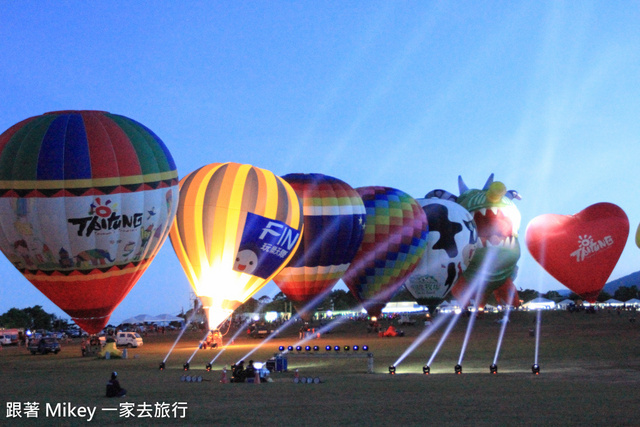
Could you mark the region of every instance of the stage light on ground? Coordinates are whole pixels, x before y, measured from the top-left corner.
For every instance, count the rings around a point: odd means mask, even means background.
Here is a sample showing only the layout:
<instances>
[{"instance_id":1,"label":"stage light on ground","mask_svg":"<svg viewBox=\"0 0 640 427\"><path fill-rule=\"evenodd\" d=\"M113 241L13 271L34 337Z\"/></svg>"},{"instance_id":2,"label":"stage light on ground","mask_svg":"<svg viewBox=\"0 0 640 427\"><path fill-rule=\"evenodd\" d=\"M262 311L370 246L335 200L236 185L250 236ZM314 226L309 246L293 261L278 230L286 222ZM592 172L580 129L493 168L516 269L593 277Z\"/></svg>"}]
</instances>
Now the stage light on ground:
<instances>
[{"instance_id":1,"label":"stage light on ground","mask_svg":"<svg viewBox=\"0 0 640 427\"><path fill-rule=\"evenodd\" d=\"M394 366L389 366L389 374L394 375L396 374L396 367Z\"/></svg>"},{"instance_id":2,"label":"stage light on ground","mask_svg":"<svg viewBox=\"0 0 640 427\"><path fill-rule=\"evenodd\" d=\"M280 352L282 352L286 349L285 348L284 346L279 346L279 348L278 348Z\"/></svg>"},{"instance_id":3,"label":"stage light on ground","mask_svg":"<svg viewBox=\"0 0 640 427\"><path fill-rule=\"evenodd\" d=\"M364 351L368 351L369 349L368 345L363 345L362 350Z\"/></svg>"},{"instance_id":4,"label":"stage light on ground","mask_svg":"<svg viewBox=\"0 0 640 427\"><path fill-rule=\"evenodd\" d=\"M344 351L346 351L346 352L350 350L350 346L346 345L348 346L344 346Z\"/></svg>"},{"instance_id":5,"label":"stage light on ground","mask_svg":"<svg viewBox=\"0 0 640 427\"><path fill-rule=\"evenodd\" d=\"M302 347L298 345L297 347L296 345L296 351L300 352L302 349Z\"/></svg>"},{"instance_id":6,"label":"stage light on ground","mask_svg":"<svg viewBox=\"0 0 640 427\"><path fill-rule=\"evenodd\" d=\"M422 371L423 369L423 374L428 375L430 374L430 367L426 365L424 367L423 365Z\"/></svg>"},{"instance_id":7,"label":"stage light on ground","mask_svg":"<svg viewBox=\"0 0 640 427\"><path fill-rule=\"evenodd\" d=\"M293 346L288 346L287 349L289 351L293 351Z\"/></svg>"},{"instance_id":8,"label":"stage light on ground","mask_svg":"<svg viewBox=\"0 0 640 427\"><path fill-rule=\"evenodd\" d=\"M311 347L309 346L305 346L305 351L307 351L307 352L311 350Z\"/></svg>"},{"instance_id":9,"label":"stage light on ground","mask_svg":"<svg viewBox=\"0 0 640 427\"><path fill-rule=\"evenodd\" d=\"M340 346L335 346L334 349L337 353L338 352L340 351Z\"/></svg>"},{"instance_id":10,"label":"stage light on ground","mask_svg":"<svg viewBox=\"0 0 640 427\"><path fill-rule=\"evenodd\" d=\"M159 370L161 370L161 371L165 369L166 365L165 366L165 362L161 362L159 366Z\"/></svg>"},{"instance_id":11,"label":"stage light on ground","mask_svg":"<svg viewBox=\"0 0 640 427\"><path fill-rule=\"evenodd\" d=\"M532 373L535 375L539 375L540 371L540 368L538 364L534 364L533 366L532 364Z\"/></svg>"},{"instance_id":12,"label":"stage light on ground","mask_svg":"<svg viewBox=\"0 0 640 427\"><path fill-rule=\"evenodd\" d=\"M358 345L354 345L353 347L353 351L357 351L359 350L359 346Z\"/></svg>"},{"instance_id":13,"label":"stage light on ground","mask_svg":"<svg viewBox=\"0 0 640 427\"><path fill-rule=\"evenodd\" d=\"M207 363L205 369L206 367L206 371L210 372L212 368L212 364L211 363Z\"/></svg>"},{"instance_id":14,"label":"stage light on ground","mask_svg":"<svg viewBox=\"0 0 640 427\"><path fill-rule=\"evenodd\" d=\"M314 351L319 351L319 346L315 345L313 348Z\"/></svg>"},{"instance_id":15,"label":"stage light on ground","mask_svg":"<svg viewBox=\"0 0 640 427\"><path fill-rule=\"evenodd\" d=\"M496 364L492 364L491 366L490 364L490 373L493 374L497 374L498 368Z\"/></svg>"},{"instance_id":16,"label":"stage light on ground","mask_svg":"<svg viewBox=\"0 0 640 427\"><path fill-rule=\"evenodd\" d=\"M462 366L460 364L456 364L458 365L455 365L454 370L455 370L455 374L459 374L458 375L462 373Z\"/></svg>"},{"instance_id":17,"label":"stage light on ground","mask_svg":"<svg viewBox=\"0 0 640 427\"><path fill-rule=\"evenodd\" d=\"M184 371L188 371L190 366L189 362L188 362L183 365L183 369Z\"/></svg>"},{"instance_id":18,"label":"stage light on ground","mask_svg":"<svg viewBox=\"0 0 640 427\"><path fill-rule=\"evenodd\" d=\"M325 347L326 351L331 351L332 349L333 348L329 345L328 345Z\"/></svg>"}]
</instances>

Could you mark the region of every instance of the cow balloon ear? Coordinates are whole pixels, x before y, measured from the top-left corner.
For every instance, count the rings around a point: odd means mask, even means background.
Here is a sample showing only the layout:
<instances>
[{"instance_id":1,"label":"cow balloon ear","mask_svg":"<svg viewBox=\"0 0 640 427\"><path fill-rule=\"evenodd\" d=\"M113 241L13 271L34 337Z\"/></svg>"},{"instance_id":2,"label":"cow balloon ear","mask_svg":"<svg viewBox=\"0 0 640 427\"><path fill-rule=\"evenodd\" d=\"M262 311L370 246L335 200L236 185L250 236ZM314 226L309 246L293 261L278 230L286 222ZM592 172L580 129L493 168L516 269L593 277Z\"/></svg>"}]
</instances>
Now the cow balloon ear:
<instances>
[{"instance_id":1,"label":"cow balloon ear","mask_svg":"<svg viewBox=\"0 0 640 427\"><path fill-rule=\"evenodd\" d=\"M505 195L508 198L512 200L514 199L519 200L523 199L522 198L520 194L515 190L508 190Z\"/></svg>"},{"instance_id":2,"label":"cow balloon ear","mask_svg":"<svg viewBox=\"0 0 640 427\"><path fill-rule=\"evenodd\" d=\"M431 198L435 198L457 202L457 196L445 190L440 189L436 189L427 193L425 196L426 199Z\"/></svg>"}]
</instances>

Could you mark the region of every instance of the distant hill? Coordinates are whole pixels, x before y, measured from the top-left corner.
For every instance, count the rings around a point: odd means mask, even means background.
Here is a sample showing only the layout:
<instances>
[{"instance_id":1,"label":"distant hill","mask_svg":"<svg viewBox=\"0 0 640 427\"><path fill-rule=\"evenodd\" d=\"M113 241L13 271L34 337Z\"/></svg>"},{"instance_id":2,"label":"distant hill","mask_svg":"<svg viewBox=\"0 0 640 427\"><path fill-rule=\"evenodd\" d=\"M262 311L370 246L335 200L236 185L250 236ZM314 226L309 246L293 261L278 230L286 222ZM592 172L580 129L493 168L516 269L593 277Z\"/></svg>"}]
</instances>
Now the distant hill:
<instances>
[{"instance_id":1,"label":"distant hill","mask_svg":"<svg viewBox=\"0 0 640 427\"><path fill-rule=\"evenodd\" d=\"M628 275L615 280L609 282L604 286L603 290L612 296L619 287L630 287L636 285L640 290L640 271L636 272ZM567 289L556 290L559 294L566 297L570 295L571 291Z\"/></svg>"}]
</instances>

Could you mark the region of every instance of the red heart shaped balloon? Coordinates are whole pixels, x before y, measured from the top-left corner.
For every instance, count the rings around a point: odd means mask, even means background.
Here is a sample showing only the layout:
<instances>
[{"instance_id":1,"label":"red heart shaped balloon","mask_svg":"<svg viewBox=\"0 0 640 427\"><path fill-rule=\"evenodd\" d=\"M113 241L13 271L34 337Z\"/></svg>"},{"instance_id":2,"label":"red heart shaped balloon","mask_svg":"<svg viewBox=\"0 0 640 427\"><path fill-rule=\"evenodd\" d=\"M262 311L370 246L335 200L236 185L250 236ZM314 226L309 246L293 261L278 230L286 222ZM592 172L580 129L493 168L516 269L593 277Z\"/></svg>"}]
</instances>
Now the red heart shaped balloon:
<instances>
[{"instance_id":1,"label":"red heart shaped balloon","mask_svg":"<svg viewBox=\"0 0 640 427\"><path fill-rule=\"evenodd\" d=\"M606 283L624 248L629 234L629 221L622 208L610 203L597 203L574 215L545 214L534 218L527 227L525 240L530 253L545 270L568 288L586 300L593 303Z\"/></svg>"}]
</instances>

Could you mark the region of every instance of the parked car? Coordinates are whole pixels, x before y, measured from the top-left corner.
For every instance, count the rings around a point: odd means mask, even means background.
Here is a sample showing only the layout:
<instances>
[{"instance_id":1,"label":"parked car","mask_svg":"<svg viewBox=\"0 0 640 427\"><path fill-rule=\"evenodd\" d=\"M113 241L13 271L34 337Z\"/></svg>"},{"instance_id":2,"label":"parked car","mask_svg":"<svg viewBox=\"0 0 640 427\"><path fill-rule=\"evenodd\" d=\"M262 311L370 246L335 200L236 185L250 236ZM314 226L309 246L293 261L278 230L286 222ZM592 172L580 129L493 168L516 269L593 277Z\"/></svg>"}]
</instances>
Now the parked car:
<instances>
[{"instance_id":1,"label":"parked car","mask_svg":"<svg viewBox=\"0 0 640 427\"><path fill-rule=\"evenodd\" d=\"M141 336L136 332L118 332L116 338L116 346L123 346L136 348L143 345L143 341Z\"/></svg>"},{"instance_id":2,"label":"parked car","mask_svg":"<svg viewBox=\"0 0 640 427\"><path fill-rule=\"evenodd\" d=\"M44 354L52 353L56 354L60 352L61 348L59 343L57 339L53 337L43 337L39 339L33 339L29 341L28 349L33 356L37 353Z\"/></svg>"}]
</instances>

